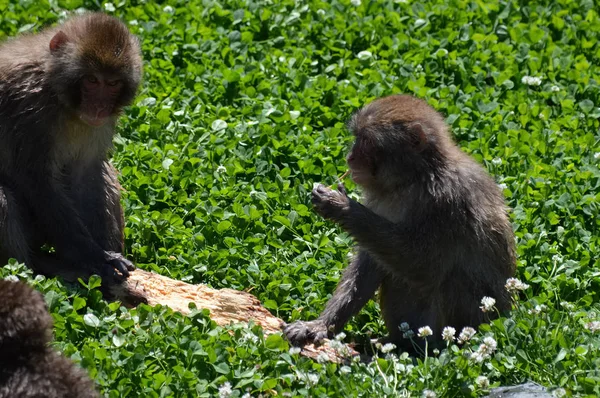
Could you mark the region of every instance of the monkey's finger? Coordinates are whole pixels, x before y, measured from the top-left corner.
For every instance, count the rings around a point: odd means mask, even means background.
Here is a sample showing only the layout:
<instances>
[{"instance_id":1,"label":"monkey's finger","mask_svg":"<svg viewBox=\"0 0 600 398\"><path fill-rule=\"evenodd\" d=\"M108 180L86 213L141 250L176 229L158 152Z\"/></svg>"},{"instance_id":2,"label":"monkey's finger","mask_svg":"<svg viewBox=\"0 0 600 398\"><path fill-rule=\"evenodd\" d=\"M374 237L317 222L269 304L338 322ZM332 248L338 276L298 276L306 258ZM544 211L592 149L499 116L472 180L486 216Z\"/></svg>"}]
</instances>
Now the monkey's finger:
<instances>
[{"instance_id":1,"label":"monkey's finger","mask_svg":"<svg viewBox=\"0 0 600 398\"><path fill-rule=\"evenodd\" d=\"M322 194L327 192L331 190L330 188L322 184L318 184L316 188L312 191L315 192L317 192Z\"/></svg>"},{"instance_id":2,"label":"monkey's finger","mask_svg":"<svg viewBox=\"0 0 600 398\"><path fill-rule=\"evenodd\" d=\"M104 284L108 285L122 282L126 278L117 272L115 267L111 264L106 263L101 266L96 273L101 276Z\"/></svg>"},{"instance_id":3,"label":"monkey's finger","mask_svg":"<svg viewBox=\"0 0 600 398\"><path fill-rule=\"evenodd\" d=\"M338 185L338 191L342 193L344 196L348 196L344 185L340 182Z\"/></svg>"},{"instance_id":4,"label":"monkey's finger","mask_svg":"<svg viewBox=\"0 0 600 398\"><path fill-rule=\"evenodd\" d=\"M114 259L110 262L113 267L122 274L125 278L129 277L130 273L129 271L135 269L135 266L128 260L124 258L117 258L119 259Z\"/></svg>"}]
</instances>

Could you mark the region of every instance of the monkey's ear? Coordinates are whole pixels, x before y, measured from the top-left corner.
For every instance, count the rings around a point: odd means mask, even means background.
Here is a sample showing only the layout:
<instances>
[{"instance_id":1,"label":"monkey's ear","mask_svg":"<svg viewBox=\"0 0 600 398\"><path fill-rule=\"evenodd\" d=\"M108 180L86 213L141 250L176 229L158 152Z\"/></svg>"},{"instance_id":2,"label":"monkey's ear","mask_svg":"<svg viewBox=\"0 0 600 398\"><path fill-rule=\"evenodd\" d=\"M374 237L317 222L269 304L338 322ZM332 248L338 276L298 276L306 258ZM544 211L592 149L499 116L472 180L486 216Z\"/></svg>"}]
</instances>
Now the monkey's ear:
<instances>
[{"instance_id":1,"label":"monkey's ear","mask_svg":"<svg viewBox=\"0 0 600 398\"><path fill-rule=\"evenodd\" d=\"M69 41L68 37L63 31L59 31L54 35L49 44L49 47L51 52L55 52L60 49L63 45Z\"/></svg>"},{"instance_id":2,"label":"monkey's ear","mask_svg":"<svg viewBox=\"0 0 600 398\"><path fill-rule=\"evenodd\" d=\"M429 141L428 135L426 131L426 126L418 122L415 122L410 124L407 128L414 144L414 149L418 152L420 152L427 148Z\"/></svg>"}]
</instances>

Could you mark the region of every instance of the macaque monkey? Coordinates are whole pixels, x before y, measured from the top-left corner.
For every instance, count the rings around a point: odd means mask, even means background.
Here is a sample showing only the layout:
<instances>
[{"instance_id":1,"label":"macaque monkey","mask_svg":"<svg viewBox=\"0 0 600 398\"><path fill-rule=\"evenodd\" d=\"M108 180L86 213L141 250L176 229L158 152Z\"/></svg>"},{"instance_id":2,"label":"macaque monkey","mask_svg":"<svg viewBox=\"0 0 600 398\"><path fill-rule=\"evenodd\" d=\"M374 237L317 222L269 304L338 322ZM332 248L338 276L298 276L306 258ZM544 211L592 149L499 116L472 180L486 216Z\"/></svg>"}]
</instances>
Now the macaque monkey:
<instances>
[{"instance_id":1,"label":"macaque monkey","mask_svg":"<svg viewBox=\"0 0 600 398\"><path fill-rule=\"evenodd\" d=\"M11 257L26 263L38 272L51 275L59 274L74 279L96 273L113 281L123 280L135 267L123 254L123 212L120 203L120 189L115 170L108 161L117 119L122 108L131 103L141 81L142 65L139 42L118 19L99 13L89 13L69 20L57 27L48 29L36 35L24 35L0 44L0 267ZM53 253L41 250L42 246L55 248Z\"/></svg>"},{"instance_id":2,"label":"macaque monkey","mask_svg":"<svg viewBox=\"0 0 600 398\"><path fill-rule=\"evenodd\" d=\"M318 214L338 224L353 237L358 246L357 253L345 271L332 297L319 317L309 322L298 321L285 327L284 333L294 345L316 342L341 331L351 316L357 313L379 288L381 311L390 336L386 340L411 351L412 343L404 338L400 325L406 321L415 333L419 327L430 326L434 333L430 340L434 344L441 339L441 331L446 326L452 326L459 332L463 326L477 326L496 313L484 314L480 308L483 296L494 297L498 311L510 310L511 300L504 287L506 280L514 274L516 261L514 236L500 189L482 167L455 145L442 116L422 100L406 95L393 95L372 102L356 113L348 123L356 141L346 159L354 181L363 188L362 204L350 199L342 184L336 191L319 184L312 192L312 202Z\"/></svg>"},{"instance_id":3,"label":"macaque monkey","mask_svg":"<svg viewBox=\"0 0 600 398\"><path fill-rule=\"evenodd\" d=\"M49 344L52 340L52 318L47 309L43 296L22 282L0 280L0 398L35 398L39 397L54 398L76 397L87 398L98 397L94 384L85 371L51 348Z\"/></svg>"}]
</instances>

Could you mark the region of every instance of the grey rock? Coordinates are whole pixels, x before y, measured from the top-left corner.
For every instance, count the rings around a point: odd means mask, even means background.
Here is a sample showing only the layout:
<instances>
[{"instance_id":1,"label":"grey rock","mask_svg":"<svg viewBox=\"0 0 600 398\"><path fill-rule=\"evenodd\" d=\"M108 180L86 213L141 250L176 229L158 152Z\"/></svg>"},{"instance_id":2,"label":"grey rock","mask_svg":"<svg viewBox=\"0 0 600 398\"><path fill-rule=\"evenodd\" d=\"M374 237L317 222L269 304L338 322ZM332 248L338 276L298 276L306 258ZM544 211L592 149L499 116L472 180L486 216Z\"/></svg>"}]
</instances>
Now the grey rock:
<instances>
[{"instance_id":1,"label":"grey rock","mask_svg":"<svg viewBox=\"0 0 600 398\"><path fill-rule=\"evenodd\" d=\"M553 395L548 392L546 388L536 383L528 382L523 384L514 386L500 387L492 389L490 393L486 398L553 398Z\"/></svg>"}]
</instances>

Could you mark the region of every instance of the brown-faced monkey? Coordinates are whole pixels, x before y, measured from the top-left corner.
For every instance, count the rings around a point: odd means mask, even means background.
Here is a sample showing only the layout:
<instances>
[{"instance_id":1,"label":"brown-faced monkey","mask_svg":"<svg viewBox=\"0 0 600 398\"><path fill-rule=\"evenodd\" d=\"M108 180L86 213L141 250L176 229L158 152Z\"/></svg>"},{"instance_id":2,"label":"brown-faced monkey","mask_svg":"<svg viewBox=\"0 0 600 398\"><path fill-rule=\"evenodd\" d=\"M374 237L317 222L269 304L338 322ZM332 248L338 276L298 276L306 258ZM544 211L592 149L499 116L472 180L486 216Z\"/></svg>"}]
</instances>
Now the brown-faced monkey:
<instances>
[{"instance_id":1,"label":"brown-faced monkey","mask_svg":"<svg viewBox=\"0 0 600 398\"><path fill-rule=\"evenodd\" d=\"M434 333L432 339L440 341L443 327L452 326L458 330L465 326L477 326L487 319L480 308L482 297L495 297L497 310L504 311L511 308L510 296L504 289L505 281L514 274L516 261L514 236L500 189L482 167L455 145L451 138L443 117L424 101L405 95L395 95L376 100L357 112L348 124L356 139L347 160L354 181L363 188L364 195L362 204L349 198L341 184L337 192L319 184L312 192L312 200L315 210L324 217L337 223L354 238L358 246L357 254L345 270L341 280L323 312L315 321L299 321L287 326L284 331L288 339L295 345L321 340L341 331L346 322L379 290L381 309L391 342L406 349L412 348L409 340L403 339L400 323L407 322L414 331L421 326L430 326Z\"/></svg>"},{"instance_id":2,"label":"brown-faced monkey","mask_svg":"<svg viewBox=\"0 0 600 398\"><path fill-rule=\"evenodd\" d=\"M23 283L4 280L0 280L0 398L33 398L37 397L56 398L76 397L87 398L97 397L93 382L83 370L48 346L52 339L52 317L48 312L42 295Z\"/></svg>"},{"instance_id":3,"label":"brown-faced monkey","mask_svg":"<svg viewBox=\"0 0 600 398\"><path fill-rule=\"evenodd\" d=\"M99 13L90 13L70 19L60 26L48 29L36 35L24 35L0 44L0 266L11 257L26 263L40 273L70 275L74 278L95 273L118 280L128 276L134 265L123 256L123 214L120 202L120 188L115 171L108 161L117 118L122 108L131 103L141 81L142 65L139 42L118 19ZM43 245L54 247L54 254L40 249Z\"/></svg>"}]
</instances>

